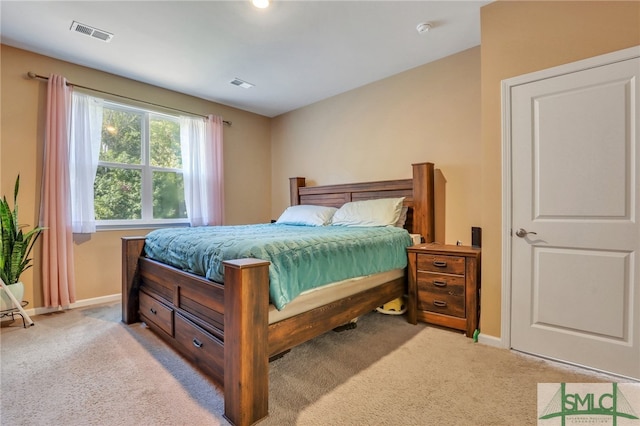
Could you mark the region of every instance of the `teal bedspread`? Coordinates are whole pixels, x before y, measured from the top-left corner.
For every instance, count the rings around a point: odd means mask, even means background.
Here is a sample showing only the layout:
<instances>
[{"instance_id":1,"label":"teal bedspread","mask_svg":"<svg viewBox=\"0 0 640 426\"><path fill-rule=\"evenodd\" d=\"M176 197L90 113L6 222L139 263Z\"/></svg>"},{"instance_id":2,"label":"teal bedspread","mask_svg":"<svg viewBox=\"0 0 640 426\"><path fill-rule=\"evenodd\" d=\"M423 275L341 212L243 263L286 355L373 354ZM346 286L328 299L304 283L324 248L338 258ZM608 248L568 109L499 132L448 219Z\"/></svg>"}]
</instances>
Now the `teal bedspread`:
<instances>
[{"instance_id":1,"label":"teal bedspread","mask_svg":"<svg viewBox=\"0 0 640 426\"><path fill-rule=\"evenodd\" d=\"M336 281L406 267L407 259L405 248L411 245L411 238L405 229L392 227L296 226L279 224L259 224L253 225L158 229L147 234L145 245L146 256L188 272L196 274L217 282L224 282L224 269L221 261L242 258L257 258L271 262L269 269L271 302L280 310L303 291Z\"/></svg>"}]
</instances>

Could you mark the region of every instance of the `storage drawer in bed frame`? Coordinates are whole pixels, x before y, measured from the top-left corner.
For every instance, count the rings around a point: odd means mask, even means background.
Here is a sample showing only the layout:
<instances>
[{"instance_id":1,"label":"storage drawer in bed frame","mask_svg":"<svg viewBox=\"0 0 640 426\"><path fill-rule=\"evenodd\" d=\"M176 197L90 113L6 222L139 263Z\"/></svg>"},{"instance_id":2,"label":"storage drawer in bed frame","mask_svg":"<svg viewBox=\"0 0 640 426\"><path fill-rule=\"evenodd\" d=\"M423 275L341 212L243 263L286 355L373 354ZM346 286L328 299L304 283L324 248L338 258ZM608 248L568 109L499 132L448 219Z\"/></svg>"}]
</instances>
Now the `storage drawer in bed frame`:
<instances>
[{"instance_id":1,"label":"storage drawer in bed frame","mask_svg":"<svg viewBox=\"0 0 640 426\"><path fill-rule=\"evenodd\" d=\"M139 314L143 321L184 356L221 383L224 379L223 372L224 367L221 362L223 358L224 321L223 317L224 307L223 285L205 279L184 281L183 272L173 269L155 278L144 282L140 288ZM140 263L142 268L155 268L155 262L149 260Z\"/></svg>"},{"instance_id":2,"label":"storage drawer in bed frame","mask_svg":"<svg viewBox=\"0 0 640 426\"><path fill-rule=\"evenodd\" d=\"M224 367L218 360L223 359L224 348L222 342L218 339L180 314L176 314L175 319L175 339L181 352L191 361L197 366L211 375L221 383L224 378Z\"/></svg>"},{"instance_id":3,"label":"storage drawer in bed frame","mask_svg":"<svg viewBox=\"0 0 640 426\"><path fill-rule=\"evenodd\" d=\"M170 337L174 337L174 318L173 309L165 302L161 302L145 292L141 290L140 295L140 316L148 325L150 324L160 329Z\"/></svg>"}]
</instances>

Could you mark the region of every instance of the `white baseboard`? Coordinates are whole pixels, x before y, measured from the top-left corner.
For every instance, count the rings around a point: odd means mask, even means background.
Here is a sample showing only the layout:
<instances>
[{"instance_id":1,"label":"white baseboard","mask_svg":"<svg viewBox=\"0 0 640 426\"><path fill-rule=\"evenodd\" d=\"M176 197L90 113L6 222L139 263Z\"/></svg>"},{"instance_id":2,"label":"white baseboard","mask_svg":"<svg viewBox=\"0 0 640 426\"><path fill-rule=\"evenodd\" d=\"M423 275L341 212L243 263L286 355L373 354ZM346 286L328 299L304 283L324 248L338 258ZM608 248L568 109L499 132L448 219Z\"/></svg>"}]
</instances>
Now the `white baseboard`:
<instances>
[{"instance_id":1,"label":"white baseboard","mask_svg":"<svg viewBox=\"0 0 640 426\"><path fill-rule=\"evenodd\" d=\"M493 336L480 333L478 337L478 342L486 345L500 348L504 348L505 347L503 342L501 338Z\"/></svg>"},{"instance_id":2,"label":"white baseboard","mask_svg":"<svg viewBox=\"0 0 640 426\"><path fill-rule=\"evenodd\" d=\"M50 308L52 307L43 307L28 309L24 309L28 316L32 316L46 314L65 310L92 306L101 304L121 301L121 293L116 294L87 299L80 300L68 306L64 307Z\"/></svg>"}]
</instances>

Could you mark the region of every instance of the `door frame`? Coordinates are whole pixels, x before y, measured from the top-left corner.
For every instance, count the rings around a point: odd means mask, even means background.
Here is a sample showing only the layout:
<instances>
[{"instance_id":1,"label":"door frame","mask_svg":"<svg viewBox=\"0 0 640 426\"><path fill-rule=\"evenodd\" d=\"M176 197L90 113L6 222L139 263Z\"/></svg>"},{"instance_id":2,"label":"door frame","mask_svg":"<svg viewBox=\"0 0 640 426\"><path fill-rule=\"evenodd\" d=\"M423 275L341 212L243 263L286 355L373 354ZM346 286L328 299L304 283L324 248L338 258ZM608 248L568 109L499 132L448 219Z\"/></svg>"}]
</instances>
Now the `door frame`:
<instances>
[{"instance_id":1,"label":"door frame","mask_svg":"<svg viewBox=\"0 0 640 426\"><path fill-rule=\"evenodd\" d=\"M500 346L510 349L511 345L512 249L512 155L511 118L511 91L513 87L545 79L598 67L640 57L640 45L629 48L566 64L551 68L526 74L503 80L501 84L502 152L502 278L501 301L501 329Z\"/></svg>"}]
</instances>

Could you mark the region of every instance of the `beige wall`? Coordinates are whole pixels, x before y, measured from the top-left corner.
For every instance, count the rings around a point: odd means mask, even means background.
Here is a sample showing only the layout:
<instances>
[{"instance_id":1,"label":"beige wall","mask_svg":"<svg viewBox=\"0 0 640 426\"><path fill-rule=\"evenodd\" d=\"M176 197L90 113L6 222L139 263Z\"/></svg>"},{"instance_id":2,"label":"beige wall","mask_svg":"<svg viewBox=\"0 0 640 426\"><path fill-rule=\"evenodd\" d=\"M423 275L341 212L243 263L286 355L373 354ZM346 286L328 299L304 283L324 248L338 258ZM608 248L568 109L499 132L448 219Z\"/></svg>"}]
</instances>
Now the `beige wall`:
<instances>
[{"instance_id":1,"label":"beige wall","mask_svg":"<svg viewBox=\"0 0 640 426\"><path fill-rule=\"evenodd\" d=\"M51 72L65 76L70 82L204 115L217 113L234 124L224 129L225 198L225 214L227 224L266 222L270 217L271 206L270 119L265 117L199 99L3 45L0 48L1 65L0 164L0 194L11 194L16 174L21 174L20 213L19 222L29 224L37 224L42 165L44 114L46 103L46 82L24 78L28 70L47 77ZM98 232L87 238L77 238L74 245L76 274L77 301L120 293L120 237L124 235L142 235L148 230ZM37 246L35 267L24 273L25 299L30 301L29 307L42 307L43 303L38 255L41 249Z\"/></svg>"},{"instance_id":2,"label":"beige wall","mask_svg":"<svg viewBox=\"0 0 640 426\"><path fill-rule=\"evenodd\" d=\"M501 207L501 80L563 64L630 47L640 45L640 1L617 2L529 1L524 2L499 1L483 7L481 11L482 85L482 223L483 230L482 297L481 326L482 332L494 336L500 336L501 280L501 240L502 236Z\"/></svg>"},{"instance_id":3,"label":"beige wall","mask_svg":"<svg viewBox=\"0 0 640 426\"><path fill-rule=\"evenodd\" d=\"M480 226L480 186L481 163L480 124L480 48L476 47L444 59L422 66L274 118L272 125L272 172L273 194L272 215L276 218L289 203L288 176L303 176L309 179L309 184L326 184L407 178L411 177L411 163L432 161L446 181L446 206L438 205L444 212L445 231L437 234L441 242L454 243L458 240L470 245L471 226Z\"/></svg>"}]
</instances>

